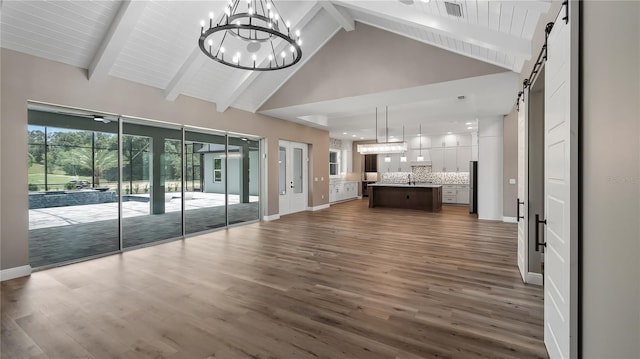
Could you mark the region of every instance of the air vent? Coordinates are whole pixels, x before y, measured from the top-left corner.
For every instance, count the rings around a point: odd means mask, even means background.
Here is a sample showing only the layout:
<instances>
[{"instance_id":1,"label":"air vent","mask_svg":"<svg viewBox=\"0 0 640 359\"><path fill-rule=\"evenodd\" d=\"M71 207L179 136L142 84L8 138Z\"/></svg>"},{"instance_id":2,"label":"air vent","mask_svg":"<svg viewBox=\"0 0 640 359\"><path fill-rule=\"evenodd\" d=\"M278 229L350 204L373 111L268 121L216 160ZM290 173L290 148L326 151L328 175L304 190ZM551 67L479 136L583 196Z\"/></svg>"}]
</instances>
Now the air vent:
<instances>
[{"instance_id":1,"label":"air vent","mask_svg":"<svg viewBox=\"0 0 640 359\"><path fill-rule=\"evenodd\" d=\"M460 4L452 2L444 2L446 9L447 13L451 16L460 17L462 17L462 8Z\"/></svg>"}]
</instances>

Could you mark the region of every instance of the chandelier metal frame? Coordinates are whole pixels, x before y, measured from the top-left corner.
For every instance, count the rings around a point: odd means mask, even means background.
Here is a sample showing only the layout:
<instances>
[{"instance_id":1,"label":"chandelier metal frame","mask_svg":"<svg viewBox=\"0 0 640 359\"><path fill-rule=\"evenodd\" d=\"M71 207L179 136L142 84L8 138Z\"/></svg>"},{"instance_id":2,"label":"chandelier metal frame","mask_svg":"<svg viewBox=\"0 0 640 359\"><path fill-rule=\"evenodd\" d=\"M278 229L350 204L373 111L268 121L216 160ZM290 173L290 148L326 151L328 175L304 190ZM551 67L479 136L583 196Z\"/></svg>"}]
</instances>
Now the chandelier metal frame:
<instances>
[{"instance_id":1,"label":"chandelier metal frame","mask_svg":"<svg viewBox=\"0 0 640 359\"><path fill-rule=\"evenodd\" d=\"M270 71L288 68L298 63L302 57L300 34L297 30L294 37L292 36L290 23L284 21L272 0L253 0L243 1L248 5L241 10L241 0L230 0L220 21L214 26L213 13L210 13L209 22L209 28L205 30L205 22L201 21L201 29L198 44L202 52L208 57L215 61L234 68L253 71ZM224 42L228 34L248 43L264 43L269 42L271 49L268 59L263 59L259 62L255 55L248 61L243 62L239 53L229 59L229 55L225 60L225 53ZM278 39L282 39L288 44L278 57L273 42ZM211 35L224 31L221 42L215 48ZM286 28L286 33L280 30L281 26ZM286 55L288 46L290 55Z\"/></svg>"}]
</instances>

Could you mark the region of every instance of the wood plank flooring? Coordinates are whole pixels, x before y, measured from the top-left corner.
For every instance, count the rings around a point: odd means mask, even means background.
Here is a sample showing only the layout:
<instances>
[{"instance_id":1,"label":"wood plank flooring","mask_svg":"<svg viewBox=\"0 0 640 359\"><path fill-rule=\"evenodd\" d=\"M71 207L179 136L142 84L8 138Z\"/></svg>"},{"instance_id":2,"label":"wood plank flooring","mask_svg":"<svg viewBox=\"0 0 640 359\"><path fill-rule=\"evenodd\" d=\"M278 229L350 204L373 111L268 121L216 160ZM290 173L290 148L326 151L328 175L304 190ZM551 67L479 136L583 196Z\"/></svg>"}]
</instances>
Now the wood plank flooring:
<instances>
[{"instance_id":1,"label":"wood plank flooring","mask_svg":"<svg viewBox=\"0 0 640 359\"><path fill-rule=\"evenodd\" d=\"M479 222L462 207L445 206L441 213L367 207L366 199L338 204L326 210L289 215L275 222L257 223L90 261L35 273L31 277L2 283L1 358L367 358L514 358L547 357L543 341L543 302L541 288L522 285L516 265L516 225L496 222Z\"/></svg>"}]
</instances>

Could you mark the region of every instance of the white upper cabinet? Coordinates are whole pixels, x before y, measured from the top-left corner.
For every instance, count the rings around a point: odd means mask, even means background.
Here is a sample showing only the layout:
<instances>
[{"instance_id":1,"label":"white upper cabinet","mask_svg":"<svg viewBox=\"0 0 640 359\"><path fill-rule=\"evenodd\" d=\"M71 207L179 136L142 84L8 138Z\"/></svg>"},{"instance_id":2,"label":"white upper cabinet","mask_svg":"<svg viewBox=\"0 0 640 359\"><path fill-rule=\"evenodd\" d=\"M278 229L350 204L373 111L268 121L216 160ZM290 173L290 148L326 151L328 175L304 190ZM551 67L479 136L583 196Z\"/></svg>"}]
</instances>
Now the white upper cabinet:
<instances>
[{"instance_id":1,"label":"white upper cabinet","mask_svg":"<svg viewBox=\"0 0 640 359\"><path fill-rule=\"evenodd\" d=\"M472 138L471 134L458 134L456 135L457 139L457 145L460 146L471 146L472 144Z\"/></svg>"},{"instance_id":2,"label":"white upper cabinet","mask_svg":"<svg viewBox=\"0 0 640 359\"><path fill-rule=\"evenodd\" d=\"M473 133L456 134L422 136L422 154L425 155L426 159L431 161L433 172L469 172L469 161L477 160L477 135ZM378 172L412 172L411 164L417 162L417 157L420 152L420 136L413 135L406 138L408 149L405 155L407 158L407 162L400 162L401 154L384 154L378 155ZM386 157L390 157L390 162L385 162Z\"/></svg>"},{"instance_id":3,"label":"white upper cabinet","mask_svg":"<svg viewBox=\"0 0 640 359\"><path fill-rule=\"evenodd\" d=\"M432 172L443 172L444 170L444 148L431 148L430 153L431 160L432 164Z\"/></svg>"},{"instance_id":4,"label":"white upper cabinet","mask_svg":"<svg viewBox=\"0 0 640 359\"><path fill-rule=\"evenodd\" d=\"M433 135L435 136L430 136L430 140L431 148L436 148L445 147L445 135Z\"/></svg>"},{"instance_id":5,"label":"white upper cabinet","mask_svg":"<svg viewBox=\"0 0 640 359\"><path fill-rule=\"evenodd\" d=\"M411 135L413 136L407 136L406 141L409 149L413 149L418 150L420 147L420 142L423 149L427 148L430 148L432 142L430 137L428 136L421 136L422 137L420 140L420 136L415 135Z\"/></svg>"},{"instance_id":6,"label":"white upper cabinet","mask_svg":"<svg viewBox=\"0 0 640 359\"><path fill-rule=\"evenodd\" d=\"M443 152L444 154L444 168L443 172L457 172L458 168L457 167L457 148L453 147L449 148L444 148Z\"/></svg>"},{"instance_id":7,"label":"white upper cabinet","mask_svg":"<svg viewBox=\"0 0 640 359\"><path fill-rule=\"evenodd\" d=\"M454 147L458 146L458 139L457 141L458 135L454 134L449 134L444 136L444 146L447 147Z\"/></svg>"}]
</instances>

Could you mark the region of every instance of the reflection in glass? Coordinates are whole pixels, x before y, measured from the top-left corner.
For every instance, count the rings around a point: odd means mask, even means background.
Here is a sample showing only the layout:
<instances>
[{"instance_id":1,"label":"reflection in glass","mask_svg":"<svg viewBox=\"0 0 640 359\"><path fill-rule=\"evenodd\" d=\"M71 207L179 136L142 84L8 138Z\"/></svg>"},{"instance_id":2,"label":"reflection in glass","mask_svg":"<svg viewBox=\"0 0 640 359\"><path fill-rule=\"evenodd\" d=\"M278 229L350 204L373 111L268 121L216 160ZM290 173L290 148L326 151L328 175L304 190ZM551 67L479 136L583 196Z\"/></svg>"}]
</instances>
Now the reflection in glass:
<instances>
[{"instance_id":1,"label":"reflection in glass","mask_svg":"<svg viewBox=\"0 0 640 359\"><path fill-rule=\"evenodd\" d=\"M227 160L228 166L227 176L228 182L227 190L228 206L228 225L256 220L259 220L259 141L257 141L242 137L235 137L229 136L228 141L228 156Z\"/></svg>"},{"instance_id":2,"label":"reflection in glass","mask_svg":"<svg viewBox=\"0 0 640 359\"><path fill-rule=\"evenodd\" d=\"M191 188L197 189L185 192L185 234L194 233L209 230L226 226L225 190L224 177L224 161L226 146L226 139L224 135L207 134L188 131L185 131L185 155L187 159L192 158L191 162L200 164L198 171L192 171Z\"/></svg>"},{"instance_id":3,"label":"reflection in glass","mask_svg":"<svg viewBox=\"0 0 640 359\"><path fill-rule=\"evenodd\" d=\"M282 195L286 195L286 159L286 148L284 147L279 147L279 194Z\"/></svg>"},{"instance_id":4,"label":"reflection in glass","mask_svg":"<svg viewBox=\"0 0 640 359\"><path fill-rule=\"evenodd\" d=\"M116 251L119 249L117 189L118 173L117 146L117 123L107 124L93 121L84 117L48 113L29 110L28 138L29 148L28 154L29 226L29 250L31 266L36 268ZM52 125L43 127L43 122Z\"/></svg>"},{"instance_id":5,"label":"reflection in glass","mask_svg":"<svg viewBox=\"0 0 640 359\"><path fill-rule=\"evenodd\" d=\"M182 236L182 206L181 202L182 164L182 146L181 142L182 134L181 130L124 122L123 127L123 181L122 226L123 246L127 248Z\"/></svg>"},{"instance_id":6,"label":"reflection in glass","mask_svg":"<svg viewBox=\"0 0 640 359\"><path fill-rule=\"evenodd\" d=\"M300 148L293 148L293 179L294 193L303 193L303 150Z\"/></svg>"}]
</instances>

